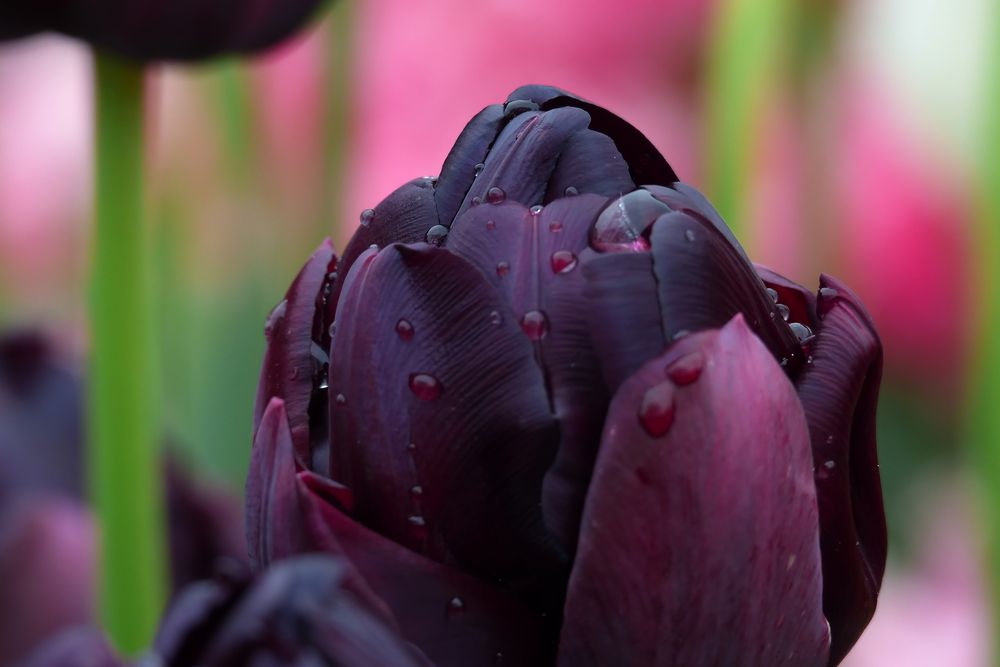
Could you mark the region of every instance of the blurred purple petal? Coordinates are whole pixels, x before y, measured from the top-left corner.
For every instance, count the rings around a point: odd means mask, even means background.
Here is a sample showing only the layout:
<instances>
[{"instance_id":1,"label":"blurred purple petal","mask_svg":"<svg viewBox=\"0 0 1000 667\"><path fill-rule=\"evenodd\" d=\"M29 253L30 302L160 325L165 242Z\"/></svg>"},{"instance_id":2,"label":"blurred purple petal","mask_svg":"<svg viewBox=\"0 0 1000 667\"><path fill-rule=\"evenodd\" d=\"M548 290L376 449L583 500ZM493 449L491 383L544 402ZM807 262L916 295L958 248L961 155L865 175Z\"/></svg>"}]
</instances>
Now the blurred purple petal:
<instances>
[{"instance_id":1,"label":"blurred purple petal","mask_svg":"<svg viewBox=\"0 0 1000 667\"><path fill-rule=\"evenodd\" d=\"M126 663L115 654L100 631L89 627L75 627L63 631L48 640L20 662L16 663L16 667L125 667Z\"/></svg>"},{"instance_id":2,"label":"blurred purple petal","mask_svg":"<svg viewBox=\"0 0 1000 667\"><path fill-rule=\"evenodd\" d=\"M584 515L581 539L568 593L559 657L560 665L783 665L826 667L829 647L829 628L821 612L822 585L816 502L806 422L794 390L773 358L738 315L722 329L686 337L623 384L613 399Z\"/></svg>"}]
</instances>

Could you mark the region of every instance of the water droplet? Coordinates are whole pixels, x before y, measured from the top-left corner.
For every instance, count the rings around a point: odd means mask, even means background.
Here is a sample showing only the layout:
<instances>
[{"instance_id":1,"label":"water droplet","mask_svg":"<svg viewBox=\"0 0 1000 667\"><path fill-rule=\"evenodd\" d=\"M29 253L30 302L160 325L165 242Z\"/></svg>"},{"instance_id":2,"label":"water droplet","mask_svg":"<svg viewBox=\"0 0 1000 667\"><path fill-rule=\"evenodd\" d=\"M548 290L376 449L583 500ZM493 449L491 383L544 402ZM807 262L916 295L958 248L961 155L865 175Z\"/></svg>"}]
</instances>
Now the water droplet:
<instances>
[{"instance_id":1,"label":"water droplet","mask_svg":"<svg viewBox=\"0 0 1000 667\"><path fill-rule=\"evenodd\" d=\"M599 215L591 232L591 245L596 249L603 252L637 251L641 252L649 250L649 243L644 234L659 216L670 211L666 205L656 199L647 190L636 190L612 201Z\"/></svg>"},{"instance_id":2,"label":"water droplet","mask_svg":"<svg viewBox=\"0 0 1000 667\"><path fill-rule=\"evenodd\" d=\"M690 330L684 329L680 329L672 336L672 340L676 341L690 334Z\"/></svg>"},{"instance_id":3,"label":"water droplet","mask_svg":"<svg viewBox=\"0 0 1000 667\"><path fill-rule=\"evenodd\" d=\"M521 319L520 324L522 329L529 339L535 341L543 339L546 335L548 331L548 324L546 315L542 311L536 310L527 312Z\"/></svg>"},{"instance_id":4,"label":"water droplet","mask_svg":"<svg viewBox=\"0 0 1000 667\"><path fill-rule=\"evenodd\" d=\"M579 194L578 188L574 186L569 186L565 188L564 193L565 196L575 196Z\"/></svg>"},{"instance_id":5,"label":"water droplet","mask_svg":"<svg viewBox=\"0 0 1000 667\"><path fill-rule=\"evenodd\" d=\"M496 229L496 222L493 220L488 220L486 223L486 228L488 231L492 231Z\"/></svg>"},{"instance_id":6,"label":"water droplet","mask_svg":"<svg viewBox=\"0 0 1000 667\"><path fill-rule=\"evenodd\" d=\"M796 336L799 342L804 341L812 336L813 334L809 327L797 322L793 322L788 325Z\"/></svg>"},{"instance_id":7,"label":"water droplet","mask_svg":"<svg viewBox=\"0 0 1000 667\"><path fill-rule=\"evenodd\" d=\"M834 469L836 465L835 461L831 460L826 460L823 465L826 469L830 470Z\"/></svg>"},{"instance_id":8,"label":"water droplet","mask_svg":"<svg viewBox=\"0 0 1000 667\"><path fill-rule=\"evenodd\" d=\"M414 328L411 322L402 317L395 325L395 331L400 339L405 342L409 342L414 337Z\"/></svg>"},{"instance_id":9,"label":"water droplet","mask_svg":"<svg viewBox=\"0 0 1000 667\"><path fill-rule=\"evenodd\" d=\"M482 198L478 196L474 196L471 201L471 205L473 206L477 206L481 204L482 202Z\"/></svg>"},{"instance_id":10,"label":"water droplet","mask_svg":"<svg viewBox=\"0 0 1000 667\"><path fill-rule=\"evenodd\" d=\"M485 164L481 162L474 165L474 171L476 176L477 176L482 173L483 169L485 168Z\"/></svg>"},{"instance_id":11,"label":"water droplet","mask_svg":"<svg viewBox=\"0 0 1000 667\"><path fill-rule=\"evenodd\" d=\"M838 291L834 288L824 287L819 290L819 294L820 298L825 299L833 299L838 297L839 295Z\"/></svg>"},{"instance_id":12,"label":"water droplet","mask_svg":"<svg viewBox=\"0 0 1000 667\"><path fill-rule=\"evenodd\" d=\"M374 218L375 214L374 209L369 208L362 211L360 215L360 222L363 227L368 227Z\"/></svg>"},{"instance_id":13,"label":"water droplet","mask_svg":"<svg viewBox=\"0 0 1000 667\"><path fill-rule=\"evenodd\" d=\"M331 323L329 327L328 332L331 338L335 335L337 327L336 323L335 321Z\"/></svg>"},{"instance_id":14,"label":"water droplet","mask_svg":"<svg viewBox=\"0 0 1000 667\"><path fill-rule=\"evenodd\" d=\"M790 311L788 306L781 303L777 303L776 306L777 310L780 314L783 320L787 322L790 315Z\"/></svg>"},{"instance_id":15,"label":"water droplet","mask_svg":"<svg viewBox=\"0 0 1000 667\"><path fill-rule=\"evenodd\" d=\"M291 380L295 380L299 377L300 370L298 366L296 366L291 368L290 373L290 378Z\"/></svg>"},{"instance_id":16,"label":"water droplet","mask_svg":"<svg viewBox=\"0 0 1000 667\"><path fill-rule=\"evenodd\" d=\"M675 388L672 382L667 381L654 386L646 391L641 402L638 413L640 424L647 434L653 437L662 437L667 434L673 423L675 414L675 404L674 400Z\"/></svg>"},{"instance_id":17,"label":"water droplet","mask_svg":"<svg viewBox=\"0 0 1000 667\"><path fill-rule=\"evenodd\" d=\"M510 267L508 262L501 261L496 266L496 272L499 277L504 277L509 273Z\"/></svg>"},{"instance_id":18,"label":"water droplet","mask_svg":"<svg viewBox=\"0 0 1000 667\"><path fill-rule=\"evenodd\" d=\"M341 407L345 407L347 404L347 400L346 396L342 393L338 393L335 398L335 402L336 406Z\"/></svg>"},{"instance_id":19,"label":"water droplet","mask_svg":"<svg viewBox=\"0 0 1000 667\"><path fill-rule=\"evenodd\" d=\"M423 489L421 485L415 485L411 487L410 492L412 496L418 497L423 495Z\"/></svg>"},{"instance_id":20,"label":"water droplet","mask_svg":"<svg viewBox=\"0 0 1000 667\"><path fill-rule=\"evenodd\" d=\"M793 567L797 559L797 555L793 553L788 556L786 567L786 571L790 571Z\"/></svg>"},{"instance_id":21,"label":"water droplet","mask_svg":"<svg viewBox=\"0 0 1000 667\"><path fill-rule=\"evenodd\" d=\"M827 436L826 441L827 444L832 444L834 440L834 436L832 434Z\"/></svg>"},{"instance_id":22,"label":"water droplet","mask_svg":"<svg viewBox=\"0 0 1000 667\"><path fill-rule=\"evenodd\" d=\"M329 385L328 376L328 369L324 369L323 373L321 371L319 382L317 386L319 390L324 390L328 389Z\"/></svg>"},{"instance_id":23,"label":"water droplet","mask_svg":"<svg viewBox=\"0 0 1000 667\"><path fill-rule=\"evenodd\" d=\"M489 318L490 322L494 325L500 325L502 322L502 317L498 310L494 310L489 313Z\"/></svg>"},{"instance_id":24,"label":"water droplet","mask_svg":"<svg viewBox=\"0 0 1000 667\"><path fill-rule=\"evenodd\" d=\"M465 610L465 603L459 596L454 597L448 602L447 613L449 617L457 616L463 614Z\"/></svg>"},{"instance_id":25,"label":"water droplet","mask_svg":"<svg viewBox=\"0 0 1000 667\"><path fill-rule=\"evenodd\" d=\"M379 247L378 245L373 243L373 244L370 245L368 249L373 251L378 252L379 251Z\"/></svg>"},{"instance_id":26,"label":"water droplet","mask_svg":"<svg viewBox=\"0 0 1000 667\"><path fill-rule=\"evenodd\" d=\"M684 231L685 238L689 243L693 243L696 239L695 233L692 229L688 229Z\"/></svg>"},{"instance_id":27,"label":"water droplet","mask_svg":"<svg viewBox=\"0 0 1000 667\"><path fill-rule=\"evenodd\" d=\"M777 303L779 296L777 291L772 288L768 287L766 291L772 302Z\"/></svg>"},{"instance_id":28,"label":"water droplet","mask_svg":"<svg viewBox=\"0 0 1000 667\"><path fill-rule=\"evenodd\" d=\"M530 214L534 216L540 215L545 208L541 205L533 205L529 210Z\"/></svg>"},{"instance_id":29,"label":"water droplet","mask_svg":"<svg viewBox=\"0 0 1000 667\"><path fill-rule=\"evenodd\" d=\"M270 341L275 329L278 327L285 314L287 307L287 299L283 299L272 309L267 318L265 323L264 332L266 340Z\"/></svg>"},{"instance_id":30,"label":"water droplet","mask_svg":"<svg viewBox=\"0 0 1000 667\"><path fill-rule=\"evenodd\" d=\"M417 449L417 445L415 443L411 442L407 444L407 449L411 454L415 453Z\"/></svg>"},{"instance_id":31,"label":"water droplet","mask_svg":"<svg viewBox=\"0 0 1000 667\"><path fill-rule=\"evenodd\" d=\"M530 111L536 111L540 108L538 104L529 100L513 100L508 102L504 106L504 114L505 118L512 118L517 115Z\"/></svg>"},{"instance_id":32,"label":"water droplet","mask_svg":"<svg viewBox=\"0 0 1000 667\"><path fill-rule=\"evenodd\" d=\"M504 190L495 186L490 188L489 188L486 194L486 201L491 204L501 204L506 198L506 194Z\"/></svg>"},{"instance_id":33,"label":"water droplet","mask_svg":"<svg viewBox=\"0 0 1000 667\"><path fill-rule=\"evenodd\" d=\"M682 386L691 384L699 378L704 368L704 355L699 351L694 351L681 357L669 365L666 370L667 377L675 383Z\"/></svg>"},{"instance_id":34,"label":"water droplet","mask_svg":"<svg viewBox=\"0 0 1000 667\"><path fill-rule=\"evenodd\" d=\"M412 515L407 518L411 534L418 539L425 539L428 534L428 530L425 519L419 515Z\"/></svg>"},{"instance_id":35,"label":"water droplet","mask_svg":"<svg viewBox=\"0 0 1000 667\"><path fill-rule=\"evenodd\" d=\"M550 232L554 233L558 233L563 231L563 226L561 222L556 221L549 223L549 228Z\"/></svg>"},{"instance_id":36,"label":"water droplet","mask_svg":"<svg viewBox=\"0 0 1000 667\"><path fill-rule=\"evenodd\" d=\"M567 250L561 250L553 253L551 257L551 266L554 273L559 274L563 274L571 272L577 265L577 257L571 252Z\"/></svg>"},{"instance_id":37,"label":"water droplet","mask_svg":"<svg viewBox=\"0 0 1000 667\"><path fill-rule=\"evenodd\" d=\"M431 375L426 373L414 373L409 375L409 387L415 396L424 401L431 401L437 399L441 394L443 389L438 379Z\"/></svg>"},{"instance_id":38,"label":"water droplet","mask_svg":"<svg viewBox=\"0 0 1000 667\"><path fill-rule=\"evenodd\" d=\"M447 236L449 232L448 228L439 224L431 227L427 232L425 238L427 243L437 246L441 245Z\"/></svg>"}]
</instances>

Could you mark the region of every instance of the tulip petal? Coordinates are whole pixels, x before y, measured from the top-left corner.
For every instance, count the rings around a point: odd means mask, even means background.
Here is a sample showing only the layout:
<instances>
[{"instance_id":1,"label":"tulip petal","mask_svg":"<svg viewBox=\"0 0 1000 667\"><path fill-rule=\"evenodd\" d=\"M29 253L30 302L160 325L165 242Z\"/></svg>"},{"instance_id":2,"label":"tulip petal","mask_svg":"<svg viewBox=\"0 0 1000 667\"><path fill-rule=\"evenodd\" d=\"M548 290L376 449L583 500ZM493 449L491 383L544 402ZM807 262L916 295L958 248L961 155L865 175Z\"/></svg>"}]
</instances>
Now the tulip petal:
<instances>
[{"instance_id":1,"label":"tulip petal","mask_svg":"<svg viewBox=\"0 0 1000 667\"><path fill-rule=\"evenodd\" d=\"M498 292L506 296L515 316L523 322L525 335L534 340L535 357L545 377L552 410L559 423L560 443L556 459L545 478L542 504L546 523L568 552L575 546L580 514L596 454L608 393L596 379L601 372L590 336L587 300L584 291L585 279L578 267L580 253L586 250L592 221L607 202L603 196L585 194L558 199L540 209L529 210L513 202L471 208L455 223L447 241L447 249L474 263ZM534 330L530 327L533 316L539 324Z\"/></svg>"},{"instance_id":2,"label":"tulip petal","mask_svg":"<svg viewBox=\"0 0 1000 667\"><path fill-rule=\"evenodd\" d=\"M743 313L749 325L787 370L794 373L805 361L801 346L793 332L783 320L754 270L734 245L710 223L700 217L679 212L662 215L653 226L651 245L664 332L668 340L684 333L720 327L737 313Z\"/></svg>"},{"instance_id":3,"label":"tulip petal","mask_svg":"<svg viewBox=\"0 0 1000 667\"><path fill-rule=\"evenodd\" d=\"M310 435L310 403L325 374L326 352L321 346L323 304L321 300L327 297L332 286L329 276L336 268L337 259L330 242L325 240L301 270L286 293L285 299L271 312L265 329L268 345L263 362L254 413L254 427L258 428L265 409L273 397L279 397L285 402L292 431L296 454L305 466L311 461Z\"/></svg>"},{"instance_id":4,"label":"tulip petal","mask_svg":"<svg viewBox=\"0 0 1000 667\"><path fill-rule=\"evenodd\" d=\"M459 136L443 164L434 193L434 197L438 212L438 223L446 227L450 227L475 180L479 176L475 165L484 163L491 147L507 120L502 105L496 104L485 108L470 120Z\"/></svg>"},{"instance_id":5,"label":"tulip petal","mask_svg":"<svg viewBox=\"0 0 1000 667\"><path fill-rule=\"evenodd\" d=\"M296 472L290 437L280 401L274 401L266 413L255 446L250 479L255 476L275 478L267 483L247 481L249 543L256 554L264 544L272 551L255 560L261 565L301 553L321 552L345 557L356 568L352 588L369 609L378 611L388 622L397 618L402 634L425 651L439 667L464 667L477 664L492 665L498 652L515 665L543 665L552 651L547 638L551 636L541 615L528 609L507 592L420 555L365 528L346 515L342 486L331 493L330 482L308 471ZM254 535L255 530L271 532L270 536ZM258 451L268 452L268 456L258 456ZM252 516L257 528L249 525Z\"/></svg>"},{"instance_id":6,"label":"tulip petal","mask_svg":"<svg viewBox=\"0 0 1000 667\"><path fill-rule=\"evenodd\" d=\"M17 667L124 667L126 663L116 656L101 632L96 629L87 627L73 627L63 631L47 640L23 660L16 663Z\"/></svg>"},{"instance_id":7,"label":"tulip petal","mask_svg":"<svg viewBox=\"0 0 1000 667\"><path fill-rule=\"evenodd\" d=\"M882 363L881 344L870 318L854 293L834 278L822 276L817 308L821 323L811 351L813 362L806 367L796 383L810 428L815 470L815 480L819 502L824 570L824 610L831 625L833 641L831 664L836 664L851 648L873 615L886 561L886 528L876 448L875 418Z\"/></svg>"},{"instance_id":8,"label":"tulip petal","mask_svg":"<svg viewBox=\"0 0 1000 667\"><path fill-rule=\"evenodd\" d=\"M816 499L806 421L793 388L767 350L738 315L722 329L689 336L646 365L620 387L612 402L584 515L580 541L567 597L558 664L568 666L720 665L826 667L830 633L822 612L822 586Z\"/></svg>"},{"instance_id":9,"label":"tulip petal","mask_svg":"<svg viewBox=\"0 0 1000 667\"><path fill-rule=\"evenodd\" d=\"M574 188L579 193L593 193L607 197L620 195L635 189L636 185L631 178L629 167L611 138L591 129L578 132L570 137L561 152L554 170L549 179L544 201L548 203L572 193L568 188Z\"/></svg>"},{"instance_id":10,"label":"tulip petal","mask_svg":"<svg viewBox=\"0 0 1000 667\"><path fill-rule=\"evenodd\" d=\"M352 270L338 312L331 357L330 392L334 397L331 422L331 477L353 490L357 520L389 538L442 562L455 562L485 577L551 578L564 567L564 557L543 523L540 502L542 478L554 455L558 441L541 371L535 363L532 347L505 301L472 265L449 251L424 244L409 246L394 244Z\"/></svg>"},{"instance_id":11,"label":"tulip petal","mask_svg":"<svg viewBox=\"0 0 1000 667\"><path fill-rule=\"evenodd\" d=\"M572 107L580 109L588 113L591 119L590 129L611 137L628 165L633 181L638 184L650 184L669 185L679 180L673 170L655 147L640 131L623 119L611 112L601 107L585 101L559 89L549 86L530 85L519 88L510 94L508 102L516 100L529 100L537 104L544 110Z\"/></svg>"}]
</instances>

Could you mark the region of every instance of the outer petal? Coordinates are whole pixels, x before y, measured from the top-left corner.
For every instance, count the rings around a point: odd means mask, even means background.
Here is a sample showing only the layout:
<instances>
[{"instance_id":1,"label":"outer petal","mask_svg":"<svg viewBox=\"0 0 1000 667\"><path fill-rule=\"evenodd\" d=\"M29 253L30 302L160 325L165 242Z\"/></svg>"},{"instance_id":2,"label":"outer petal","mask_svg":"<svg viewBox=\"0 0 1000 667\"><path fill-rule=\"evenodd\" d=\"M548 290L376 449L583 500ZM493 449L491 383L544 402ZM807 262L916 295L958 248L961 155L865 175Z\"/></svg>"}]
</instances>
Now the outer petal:
<instances>
[{"instance_id":1,"label":"outer petal","mask_svg":"<svg viewBox=\"0 0 1000 667\"><path fill-rule=\"evenodd\" d=\"M47 641L23 660L17 663L17 667L124 667L125 663L116 656L101 633L95 629L87 627L77 627L65 630Z\"/></svg>"},{"instance_id":2,"label":"outer petal","mask_svg":"<svg viewBox=\"0 0 1000 667\"><path fill-rule=\"evenodd\" d=\"M881 344L870 318L858 299L843 283L823 275L817 305L821 324L811 351L813 360L798 379L798 390L809 423L815 466L815 477L820 512L824 575L824 610L831 624L833 641L831 660L835 665L853 645L872 616L885 567L887 546L885 520L876 449L875 418L882 363Z\"/></svg>"},{"instance_id":3,"label":"outer petal","mask_svg":"<svg viewBox=\"0 0 1000 667\"><path fill-rule=\"evenodd\" d=\"M613 400L583 520L580 543L568 593L558 664L580 667L595 665L774 666L825 667L829 653L829 629L823 616L817 510L806 422L794 390L764 346L737 315L725 328L685 338L624 383Z\"/></svg>"},{"instance_id":4,"label":"outer petal","mask_svg":"<svg viewBox=\"0 0 1000 667\"><path fill-rule=\"evenodd\" d=\"M485 108L470 120L456 141L443 164L434 193L434 198L438 212L438 224L450 227L469 191L479 174L475 166L484 162L492 145L508 119L505 115L502 105L494 104Z\"/></svg>"},{"instance_id":5,"label":"outer petal","mask_svg":"<svg viewBox=\"0 0 1000 667\"><path fill-rule=\"evenodd\" d=\"M539 506L542 479L555 454L557 433L545 390L544 378L534 359L532 347L504 300L471 264L448 251L423 244L412 246L392 245L368 261L355 263L338 311L330 377L330 393L335 397L332 410L331 477L351 488L356 500L355 514L362 523L406 546L444 562L456 562L484 576L533 578L563 568L564 558L543 523Z\"/></svg>"},{"instance_id":6,"label":"outer petal","mask_svg":"<svg viewBox=\"0 0 1000 667\"><path fill-rule=\"evenodd\" d=\"M260 531L270 531L270 536L255 535L250 527L251 549L257 543L271 550L260 558L264 563L298 553L321 552L345 556L353 565L351 586L356 595L388 622L397 618L402 635L422 649L440 667L462 667L493 666L501 653L508 664L531 666L550 664L552 648L546 620L517 601L510 593L426 558L371 531L352 520L342 510L344 498L325 480L309 472L296 473L287 426L284 422L279 400L266 413L256 443L251 475L270 480L248 484L248 517L256 517ZM263 508L269 508L271 520L263 520ZM269 452L268 456L258 458L257 451ZM271 493L270 499L252 500Z\"/></svg>"}]
</instances>

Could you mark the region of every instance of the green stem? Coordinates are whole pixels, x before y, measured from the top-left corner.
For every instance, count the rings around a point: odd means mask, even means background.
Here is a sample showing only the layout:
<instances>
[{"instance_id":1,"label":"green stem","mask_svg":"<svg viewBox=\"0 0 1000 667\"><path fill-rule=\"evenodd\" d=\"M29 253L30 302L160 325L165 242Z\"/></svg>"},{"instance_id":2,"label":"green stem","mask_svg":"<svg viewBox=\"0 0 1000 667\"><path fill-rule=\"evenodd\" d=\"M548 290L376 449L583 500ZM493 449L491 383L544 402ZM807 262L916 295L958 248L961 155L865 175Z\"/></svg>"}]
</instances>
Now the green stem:
<instances>
[{"instance_id":1,"label":"green stem","mask_svg":"<svg viewBox=\"0 0 1000 667\"><path fill-rule=\"evenodd\" d=\"M164 525L158 443L153 336L147 278L149 251L143 213L143 72L141 66L96 54L96 204L90 308L91 365L89 395L89 455L91 494L100 532L100 614L110 639L119 650L134 656L152 640L165 599L166 583Z\"/></svg>"},{"instance_id":2,"label":"green stem","mask_svg":"<svg viewBox=\"0 0 1000 667\"><path fill-rule=\"evenodd\" d=\"M707 147L706 180L710 196L723 217L738 236L744 237L748 189L756 140L761 129L759 120L768 94L773 91L782 62L782 52L789 30L792 8L788 0L723 0L716 9L716 17L709 53L707 93Z\"/></svg>"},{"instance_id":3,"label":"green stem","mask_svg":"<svg viewBox=\"0 0 1000 667\"><path fill-rule=\"evenodd\" d=\"M353 35L355 31L354 19L355 9L353 0L340 0L330 12L328 36L330 40L327 79L325 132L323 205L320 210L320 236L331 235L336 239L342 230L330 226L340 224L345 184L344 180L348 146L353 79Z\"/></svg>"}]
</instances>

